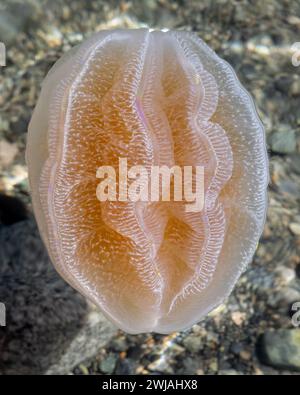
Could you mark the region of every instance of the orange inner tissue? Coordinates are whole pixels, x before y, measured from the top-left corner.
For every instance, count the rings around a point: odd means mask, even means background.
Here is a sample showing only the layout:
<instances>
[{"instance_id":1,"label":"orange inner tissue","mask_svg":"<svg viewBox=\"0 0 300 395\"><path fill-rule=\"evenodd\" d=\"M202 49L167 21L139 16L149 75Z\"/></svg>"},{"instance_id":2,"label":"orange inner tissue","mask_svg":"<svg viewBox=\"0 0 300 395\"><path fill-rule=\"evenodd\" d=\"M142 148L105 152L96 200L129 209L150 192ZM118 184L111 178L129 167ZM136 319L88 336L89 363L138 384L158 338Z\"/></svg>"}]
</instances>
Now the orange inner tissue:
<instances>
[{"instance_id":1,"label":"orange inner tissue","mask_svg":"<svg viewBox=\"0 0 300 395\"><path fill-rule=\"evenodd\" d=\"M233 70L195 35L183 32L140 30L101 31L67 54L55 64L44 81L41 94L30 124L26 156L28 165L34 210L41 234L53 263L60 274L75 288L100 307L106 316L122 329L131 333L152 331L164 333L187 328L203 317L229 294L242 271L252 258L264 223L266 206L267 160L263 128L258 118L251 98L238 81ZM96 192L99 181L95 174L100 166L112 166L118 172L120 158L127 158L128 167L141 165L148 169L152 166L202 166L204 176L204 202L201 212L189 212L185 210L186 201L99 201Z\"/></svg>"}]
</instances>

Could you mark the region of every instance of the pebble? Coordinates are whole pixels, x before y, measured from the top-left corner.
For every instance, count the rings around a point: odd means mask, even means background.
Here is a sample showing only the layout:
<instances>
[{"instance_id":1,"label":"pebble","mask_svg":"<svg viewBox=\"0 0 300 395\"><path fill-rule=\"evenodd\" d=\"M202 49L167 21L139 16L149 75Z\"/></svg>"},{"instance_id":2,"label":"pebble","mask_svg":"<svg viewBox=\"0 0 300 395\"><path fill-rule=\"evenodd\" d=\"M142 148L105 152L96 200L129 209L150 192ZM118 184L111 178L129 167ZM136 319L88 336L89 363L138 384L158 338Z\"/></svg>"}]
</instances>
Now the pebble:
<instances>
[{"instance_id":1,"label":"pebble","mask_svg":"<svg viewBox=\"0 0 300 395\"><path fill-rule=\"evenodd\" d=\"M296 275L299 279L300 277L300 265L299 262L295 269Z\"/></svg>"},{"instance_id":2,"label":"pebble","mask_svg":"<svg viewBox=\"0 0 300 395\"><path fill-rule=\"evenodd\" d=\"M6 46L11 46L16 39L19 33L24 31L34 12L32 5L25 2L22 5L17 3L13 4L8 8L4 10L1 10L0 17L0 33L1 41L5 43Z\"/></svg>"},{"instance_id":3,"label":"pebble","mask_svg":"<svg viewBox=\"0 0 300 395\"><path fill-rule=\"evenodd\" d=\"M281 284L285 286L287 285L296 278L296 275L295 270L294 270L290 268L281 266L281 267L276 268L275 273L279 276L279 280Z\"/></svg>"},{"instance_id":4,"label":"pebble","mask_svg":"<svg viewBox=\"0 0 300 395\"><path fill-rule=\"evenodd\" d=\"M238 355L243 351L243 345L239 343L233 343L230 348L230 350L233 354Z\"/></svg>"},{"instance_id":5,"label":"pebble","mask_svg":"<svg viewBox=\"0 0 300 395\"><path fill-rule=\"evenodd\" d=\"M211 311L208 315L210 317L215 317L221 314L226 311L226 304L223 303Z\"/></svg>"},{"instance_id":6,"label":"pebble","mask_svg":"<svg viewBox=\"0 0 300 395\"><path fill-rule=\"evenodd\" d=\"M274 367L292 370L300 370L300 329L284 329L280 330L272 331L267 331L263 336L261 345L262 349L263 361L268 364Z\"/></svg>"},{"instance_id":7,"label":"pebble","mask_svg":"<svg viewBox=\"0 0 300 395\"><path fill-rule=\"evenodd\" d=\"M78 366L78 367L82 373L84 375L88 375L89 373L88 369L85 365L81 364Z\"/></svg>"},{"instance_id":8,"label":"pebble","mask_svg":"<svg viewBox=\"0 0 300 395\"><path fill-rule=\"evenodd\" d=\"M131 375L135 373L135 364L133 360L126 358L125 359L119 360L117 364L116 371L115 373L119 375Z\"/></svg>"},{"instance_id":9,"label":"pebble","mask_svg":"<svg viewBox=\"0 0 300 395\"><path fill-rule=\"evenodd\" d=\"M222 370L219 370L218 375L242 375L243 373L236 371L238 370L230 369L226 369Z\"/></svg>"},{"instance_id":10,"label":"pebble","mask_svg":"<svg viewBox=\"0 0 300 395\"><path fill-rule=\"evenodd\" d=\"M5 11L2 11L0 15L0 35L2 42L4 42L7 47L11 45L15 40L20 30L18 25L19 25L18 19L9 13Z\"/></svg>"},{"instance_id":11,"label":"pebble","mask_svg":"<svg viewBox=\"0 0 300 395\"><path fill-rule=\"evenodd\" d=\"M280 193L281 193L284 195L289 195L289 197L292 197L298 199L298 198L300 194L300 186L298 182L293 182L292 180L288 180L288 179L280 182L278 186L279 188Z\"/></svg>"},{"instance_id":12,"label":"pebble","mask_svg":"<svg viewBox=\"0 0 300 395\"><path fill-rule=\"evenodd\" d=\"M199 362L196 358L192 357L186 357L182 359L183 368L183 372L186 374L195 374L201 370L202 370L201 361L199 364ZM182 373L181 371L180 373Z\"/></svg>"},{"instance_id":13,"label":"pebble","mask_svg":"<svg viewBox=\"0 0 300 395\"><path fill-rule=\"evenodd\" d=\"M300 94L300 78L298 78L294 80L290 88L291 95L294 96L299 96Z\"/></svg>"},{"instance_id":14,"label":"pebble","mask_svg":"<svg viewBox=\"0 0 300 395\"><path fill-rule=\"evenodd\" d=\"M10 143L5 140L0 140L0 169L8 166L12 164L17 153L18 153L18 149L16 144L14 143Z\"/></svg>"},{"instance_id":15,"label":"pebble","mask_svg":"<svg viewBox=\"0 0 300 395\"><path fill-rule=\"evenodd\" d=\"M11 125L12 133L14 137L15 138L24 134L25 133L26 133L29 121L28 117L21 116L20 118L15 121L11 122Z\"/></svg>"},{"instance_id":16,"label":"pebble","mask_svg":"<svg viewBox=\"0 0 300 395\"><path fill-rule=\"evenodd\" d=\"M296 301L300 300L300 292L296 289L290 286L291 287L284 287L274 294L270 294L268 298L268 304L273 307L278 307L282 306L286 308L288 308L290 304Z\"/></svg>"},{"instance_id":17,"label":"pebble","mask_svg":"<svg viewBox=\"0 0 300 395\"><path fill-rule=\"evenodd\" d=\"M280 75L276 80L274 85L276 89L285 94L287 94L291 89L293 82L293 76L291 75Z\"/></svg>"},{"instance_id":18,"label":"pebble","mask_svg":"<svg viewBox=\"0 0 300 395\"><path fill-rule=\"evenodd\" d=\"M298 223L291 223L289 226L289 228L294 235L300 236L300 224Z\"/></svg>"},{"instance_id":19,"label":"pebble","mask_svg":"<svg viewBox=\"0 0 300 395\"><path fill-rule=\"evenodd\" d=\"M51 26L53 27L48 27L48 29L46 33L42 30L39 30L37 33L47 44L50 48L52 48L60 46L62 44L63 38L61 31L55 27Z\"/></svg>"},{"instance_id":20,"label":"pebble","mask_svg":"<svg viewBox=\"0 0 300 395\"><path fill-rule=\"evenodd\" d=\"M212 372L216 372L218 369L218 360L216 358L212 358L210 363L209 364L209 370L214 371Z\"/></svg>"},{"instance_id":21,"label":"pebble","mask_svg":"<svg viewBox=\"0 0 300 395\"><path fill-rule=\"evenodd\" d=\"M234 323L238 326L241 326L244 322L246 318L246 313L238 311L236 311L231 313L231 318Z\"/></svg>"},{"instance_id":22,"label":"pebble","mask_svg":"<svg viewBox=\"0 0 300 395\"><path fill-rule=\"evenodd\" d=\"M263 267L254 267L254 266L250 268L247 274L248 286L252 289L254 290L267 291L272 288L274 281L274 273L268 271Z\"/></svg>"},{"instance_id":23,"label":"pebble","mask_svg":"<svg viewBox=\"0 0 300 395\"><path fill-rule=\"evenodd\" d=\"M200 351L203 347L203 342L201 338L197 336L192 335L192 336L187 337L183 340L183 344L188 351L192 353L196 353Z\"/></svg>"},{"instance_id":24,"label":"pebble","mask_svg":"<svg viewBox=\"0 0 300 395\"><path fill-rule=\"evenodd\" d=\"M10 176L4 176L2 180L2 182L6 191L12 191L16 185L20 184L23 182L27 182L28 180L28 174L27 170L25 166L19 165L14 165L12 169L9 175Z\"/></svg>"},{"instance_id":25,"label":"pebble","mask_svg":"<svg viewBox=\"0 0 300 395\"><path fill-rule=\"evenodd\" d=\"M175 355L179 355L185 352L185 348L175 343L174 342L171 346L171 350L174 356Z\"/></svg>"},{"instance_id":26,"label":"pebble","mask_svg":"<svg viewBox=\"0 0 300 395\"><path fill-rule=\"evenodd\" d=\"M7 132L9 128L9 122L0 115L0 130L3 131Z\"/></svg>"},{"instance_id":27,"label":"pebble","mask_svg":"<svg viewBox=\"0 0 300 395\"><path fill-rule=\"evenodd\" d=\"M293 171L299 175L300 175L300 155L298 154L292 154L294 155L290 156L291 162L290 161L292 170Z\"/></svg>"},{"instance_id":28,"label":"pebble","mask_svg":"<svg viewBox=\"0 0 300 395\"><path fill-rule=\"evenodd\" d=\"M295 152L296 148L296 142L295 131L293 130L283 131L279 130L271 134L269 141L271 148L274 153L285 154L287 154Z\"/></svg>"},{"instance_id":29,"label":"pebble","mask_svg":"<svg viewBox=\"0 0 300 395\"><path fill-rule=\"evenodd\" d=\"M115 350L120 352L125 351L127 350L128 346L127 342L125 337L119 337L112 340L112 346Z\"/></svg>"},{"instance_id":30,"label":"pebble","mask_svg":"<svg viewBox=\"0 0 300 395\"><path fill-rule=\"evenodd\" d=\"M100 362L100 368L103 373L111 374L113 373L116 366L117 361L117 357L115 354L111 353L110 353L107 357Z\"/></svg>"},{"instance_id":31,"label":"pebble","mask_svg":"<svg viewBox=\"0 0 300 395\"><path fill-rule=\"evenodd\" d=\"M157 372L172 374L173 372L173 371L170 365L166 356L164 355L162 355L162 356L153 362L148 365L148 369L151 371L159 371Z\"/></svg>"},{"instance_id":32,"label":"pebble","mask_svg":"<svg viewBox=\"0 0 300 395\"><path fill-rule=\"evenodd\" d=\"M251 360L251 354L250 352L246 350L242 350L240 353L240 357L244 360L247 361Z\"/></svg>"}]
</instances>

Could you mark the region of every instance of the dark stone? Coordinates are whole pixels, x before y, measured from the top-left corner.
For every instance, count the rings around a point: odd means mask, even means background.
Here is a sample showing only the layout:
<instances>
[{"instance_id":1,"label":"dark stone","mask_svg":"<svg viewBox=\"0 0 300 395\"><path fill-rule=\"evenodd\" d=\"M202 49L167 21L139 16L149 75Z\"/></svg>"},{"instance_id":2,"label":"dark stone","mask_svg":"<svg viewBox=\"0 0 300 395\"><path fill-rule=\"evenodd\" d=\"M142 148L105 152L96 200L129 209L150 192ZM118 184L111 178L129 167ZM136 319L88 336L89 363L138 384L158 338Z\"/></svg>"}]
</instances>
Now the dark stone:
<instances>
[{"instance_id":1,"label":"dark stone","mask_svg":"<svg viewBox=\"0 0 300 395\"><path fill-rule=\"evenodd\" d=\"M267 331L262 337L259 342L258 349L258 354L263 362L273 367L283 369L300 371L300 329L284 329L280 330L272 331Z\"/></svg>"},{"instance_id":2,"label":"dark stone","mask_svg":"<svg viewBox=\"0 0 300 395\"><path fill-rule=\"evenodd\" d=\"M132 360L125 358L127 359L119 360L119 361L116 368L116 374L121 375L131 375L135 374L135 364Z\"/></svg>"},{"instance_id":3,"label":"dark stone","mask_svg":"<svg viewBox=\"0 0 300 395\"><path fill-rule=\"evenodd\" d=\"M6 305L6 326L0 328L0 374L67 374L78 364L94 356L116 332L115 328L90 304L76 291L72 288L57 274L48 257L39 235L36 224L33 220L27 220L8 226L0 226L0 301Z\"/></svg>"},{"instance_id":4,"label":"dark stone","mask_svg":"<svg viewBox=\"0 0 300 395\"><path fill-rule=\"evenodd\" d=\"M28 213L26 208L22 201L15 197L0 194L0 224L6 225L10 225L20 221L24 220L28 217Z\"/></svg>"}]
</instances>

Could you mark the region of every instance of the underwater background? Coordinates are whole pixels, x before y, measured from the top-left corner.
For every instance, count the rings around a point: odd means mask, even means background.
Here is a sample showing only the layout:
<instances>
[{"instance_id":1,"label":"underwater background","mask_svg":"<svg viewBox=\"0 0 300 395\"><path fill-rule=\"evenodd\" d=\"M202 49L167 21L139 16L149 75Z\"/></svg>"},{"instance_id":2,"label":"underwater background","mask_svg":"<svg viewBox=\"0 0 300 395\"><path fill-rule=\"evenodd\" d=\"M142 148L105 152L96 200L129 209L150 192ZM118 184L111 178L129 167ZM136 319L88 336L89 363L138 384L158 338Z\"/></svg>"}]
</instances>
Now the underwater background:
<instances>
[{"instance_id":1,"label":"underwater background","mask_svg":"<svg viewBox=\"0 0 300 395\"><path fill-rule=\"evenodd\" d=\"M0 66L0 302L6 306L6 326L0 326L0 374L24 373L117 374L214 374L227 375L300 374L300 316L294 315L300 307L300 2L296 0L235 1L159 0L134 0L130 1L80 0L0 0L0 41L6 46L6 65ZM154 334L128 335L116 329L58 276L52 267L42 243L33 217L24 155L28 123L37 100L44 77L56 60L65 52L98 30L117 28L135 28L144 26L155 28L181 29L197 32L204 41L233 66L240 80L253 97L260 117L266 129L270 167L269 205L266 225L252 263L242 276L228 300L204 320L187 331L166 336Z\"/></svg>"}]
</instances>

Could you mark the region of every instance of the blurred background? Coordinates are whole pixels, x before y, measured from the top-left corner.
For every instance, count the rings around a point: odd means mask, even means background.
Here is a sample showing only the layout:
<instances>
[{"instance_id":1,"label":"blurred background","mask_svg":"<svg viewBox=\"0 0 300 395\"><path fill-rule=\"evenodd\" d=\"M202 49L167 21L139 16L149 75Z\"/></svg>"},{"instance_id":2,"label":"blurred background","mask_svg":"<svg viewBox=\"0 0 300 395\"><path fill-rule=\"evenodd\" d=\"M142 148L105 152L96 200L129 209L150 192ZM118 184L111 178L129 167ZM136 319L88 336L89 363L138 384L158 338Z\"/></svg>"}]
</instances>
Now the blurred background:
<instances>
[{"instance_id":1,"label":"blurred background","mask_svg":"<svg viewBox=\"0 0 300 395\"><path fill-rule=\"evenodd\" d=\"M229 375L300 374L300 318L295 315L298 307L293 303L300 302L300 42L300 8L300 0L254 0L250 1L202 0L131 0L126 1L102 0L0 0L0 41L6 45L6 66L0 67L0 302L6 306L6 326L0 326L0 374L24 373L121 374L225 374ZM269 207L266 225L252 263L242 276L229 299L203 321L187 331L168 335L147 334L131 336L117 330L78 294L62 281L54 271L42 244L33 218L24 155L28 123L37 100L43 78L56 60L64 53L93 33L102 29L123 27L134 28L144 26L195 31L222 57L232 65L241 81L253 96L260 116L266 130L270 163Z\"/></svg>"}]
</instances>

